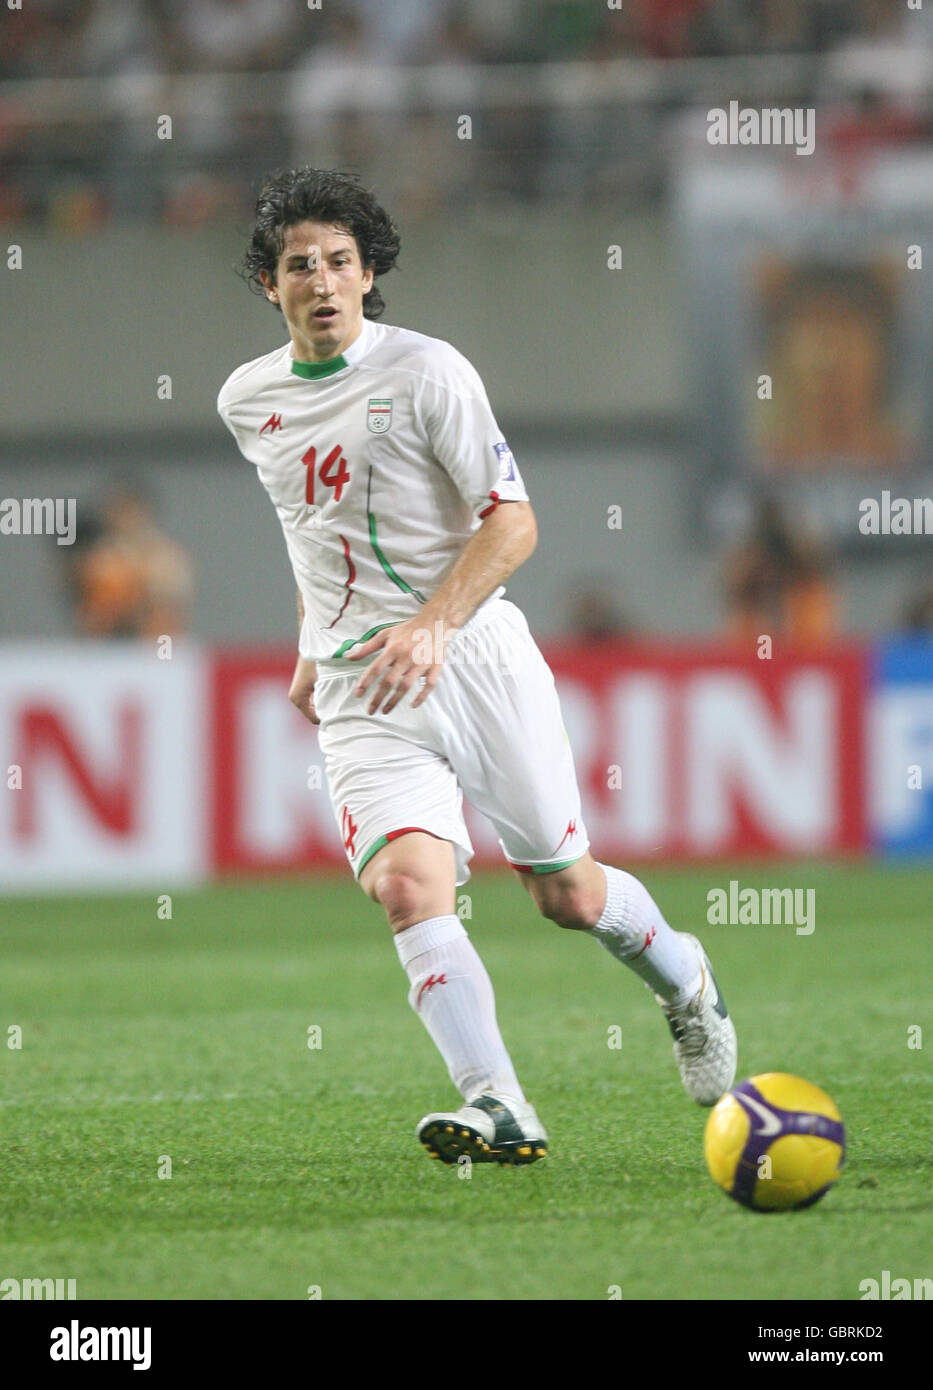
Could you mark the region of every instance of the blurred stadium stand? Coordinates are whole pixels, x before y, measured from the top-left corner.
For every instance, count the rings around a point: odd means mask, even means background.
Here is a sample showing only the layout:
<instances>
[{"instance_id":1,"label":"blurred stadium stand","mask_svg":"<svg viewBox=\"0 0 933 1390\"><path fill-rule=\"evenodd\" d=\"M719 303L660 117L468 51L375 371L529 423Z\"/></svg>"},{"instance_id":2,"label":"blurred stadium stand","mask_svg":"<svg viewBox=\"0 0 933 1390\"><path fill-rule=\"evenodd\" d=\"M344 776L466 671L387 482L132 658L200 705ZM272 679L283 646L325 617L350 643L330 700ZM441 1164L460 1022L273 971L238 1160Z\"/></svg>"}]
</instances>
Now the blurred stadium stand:
<instances>
[{"instance_id":1,"label":"blurred stadium stand","mask_svg":"<svg viewBox=\"0 0 933 1390\"><path fill-rule=\"evenodd\" d=\"M273 163L354 163L366 179L376 180L400 216L515 201L591 198L657 199L663 188L665 115L684 106L735 95L802 102L837 98L848 104L883 99L887 113L911 117L914 136L929 135L930 10L910 11L878 0L621 0L620 8L572 0L346 0L313 11L289 0L32 0L22 11L5 16L0 72L0 213L80 229L117 216L190 227L245 211L256 177ZM450 145L451 116L474 111L476 127L467 151ZM155 117L164 112L173 116L172 152L153 139Z\"/></svg>"},{"instance_id":2,"label":"blurred stadium stand","mask_svg":"<svg viewBox=\"0 0 933 1390\"><path fill-rule=\"evenodd\" d=\"M115 475L143 471L171 533L200 559L192 629L206 639L291 637L290 587L271 510L214 417L215 390L233 366L281 341L281 320L248 297L233 273L258 176L274 165L313 162L355 169L376 188L402 228L401 270L386 279L387 318L453 341L475 361L530 482L545 536L534 577L517 575L511 591L545 635L570 623L577 575L601 569L635 628L665 634L722 631L728 611L721 556L742 539L766 478L696 420L698 412L726 414L702 377L707 356L737 368L695 308L707 271L687 249L677 207L683 162L702 161L702 113L729 100L817 107L821 128L817 181L850 180L850 197L826 213L845 256L866 256L865 239L844 246L851 207L859 204L865 168L910 150L930 155L933 7L915 11L873 0L626 0L617 8L574 0L345 0L314 10L291 0L35 0L0 19L0 221L7 243L24 245L24 270L3 276L0 495L20 496L39 463L48 489L70 482L86 509L99 507ZM930 579L926 549L845 546L838 575L843 632L892 630ZM68 632L71 612L56 548L16 539L0 547L0 636ZM853 526L853 506L869 482L835 492L830 469L783 485L783 499L832 532ZM927 479L929 384L899 406L914 421L906 477ZM910 356L929 342L921 333L913 344L892 343L885 370L911 378ZM259 582L240 573L231 537L251 537ZM605 528L610 504L626 510L621 536ZM461 114L472 113L472 139L456 138ZM156 139L157 120L171 115L172 140ZM621 271L605 269L611 245L621 247ZM156 379L171 376L171 400L158 398Z\"/></svg>"}]
</instances>

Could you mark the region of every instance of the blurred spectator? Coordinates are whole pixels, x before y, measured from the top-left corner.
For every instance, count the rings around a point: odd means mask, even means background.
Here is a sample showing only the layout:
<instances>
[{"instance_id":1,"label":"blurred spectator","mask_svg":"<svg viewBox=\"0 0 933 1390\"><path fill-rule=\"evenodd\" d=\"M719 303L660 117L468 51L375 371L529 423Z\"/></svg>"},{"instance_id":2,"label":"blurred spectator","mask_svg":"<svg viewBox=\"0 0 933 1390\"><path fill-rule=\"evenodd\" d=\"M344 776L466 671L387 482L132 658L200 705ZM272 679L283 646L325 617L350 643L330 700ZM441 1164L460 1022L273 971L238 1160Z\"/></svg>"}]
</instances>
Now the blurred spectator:
<instances>
[{"instance_id":1,"label":"blurred spectator","mask_svg":"<svg viewBox=\"0 0 933 1390\"><path fill-rule=\"evenodd\" d=\"M607 12L604 7L578 4L573 0L525 0L522 26L527 42L527 58L538 61L559 62L579 59L605 23Z\"/></svg>"},{"instance_id":2,"label":"blurred spectator","mask_svg":"<svg viewBox=\"0 0 933 1390\"><path fill-rule=\"evenodd\" d=\"M635 631L633 622L622 611L614 596L607 593L606 580L586 577L580 579L570 594L565 616L565 629L568 639L588 643L599 643L633 637Z\"/></svg>"},{"instance_id":3,"label":"blurred spectator","mask_svg":"<svg viewBox=\"0 0 933 1390\"><path fill-rule=\"evenodd\" d=\"M94 8L95 0L26 0L20 10L11 10L3 4L3 42L0 46L0 77L26 78L31 77L64 77L76 75L83 35Z\"/></svg>"},{"instance_id":4,"label":"blurred spectator","mask_svg":"<svg viewBox=\"0 0 933 1390\"><path fill-rule=\"evenodd\" d=\"M820 543L797 522L793 524L773 498L761 500L749 538L726 557L725 574L729 635L741 644L753 643L760 635L781 636L791 644L810 645L833 638L837 632L837 595L828 578L829 562Z\"/></svg>"},{"instance_id":5,"label":"blurred spectator","mask_svg":"<svg viewBox=\"0 0 933 1390\"><path fill-rule=\"evenodd\" d=\"M345 7L361 21L374 51L374 61L390 66L429 61L454 8L453 0L345 0Z\"/></svg>"},{"instance_id":6,"label":"blurred spectator","mask_svg":"<svg viewBox=\"0 0 933 1390\"><path fill-rule=\"evenodd\" d=\"M687 52L700 56L750 55L764 53L823 52L859 27L875 23L875 16L860 9L861 0L707 0L704 4L694 5L688 32ZM647 7L652 0L642 0Z\"/></svg>"},{"instance_id":7,"label":"blurred spectator","mask_svg":"<svg viewBox=\"0 0 933 1390\"><path fill-rule=\"evenodd\" d=\"M690 55L692 32L699 16L709 5L710 0L637 0L632 9L640 12L637 22L647 50L651 56L662 58L676 58Z\"/></svg>"},{"instance_id":8,"label":"blurred spectator","mask_svg":"<svg viewBox=\"0 0 933 1390\"><path fill-rule=\"evenodd\" d=\"M170 71L214 71L271 70L291 66L297 34L298 6L291 0L162 0L171 23Z\"/></svg>"},{"instance_id":9,"label":"blurred spectator","mask_svg":"<svg viewBox=\"0 0 933 1390\"><path fill-rule=\"evenodd\" d=\"M576 103L557 103L543 112L540 121L543 133L534 156L539 196L547 202L562 199L570 203L599 195L625 196L642 191L659 169L656 157L659 114L645 103L629 103L624 121L613 125L613 139L606 140L607 119L612 107L597 101L587 102L585 91ZM636 4L617 10L594 11L587 26L577 25L573 45L566 41L559 56L594 63L593 86L595 92L601 80L601 65L621 59L647 56L644 11ZM555 58L555 44L548 40L546 57Z\"/></svg>"},{"instance_id":10,"label":"blurred spectator","mask_svg":"<svg viewBox=\"0 0 933 1390\"><path fill-rule=\"evenodd\" d=\"M403 110L404 89L401 70L386 63L374 48L372 34L357 9L352 6L318 16L317 41L307 48L288 79L287 94L288 110L289 164L349 169L360 174L365 182L379 181L384 193L402 213L399 190L391 184L402 163L397 152L404 148L411 156L411 119ZM365 90L368 103L357 106L353 101L354 94Z\"/></svg>"},{"instance_id":11,"label":"blurred spectator","mask_svg":"<svg viewBox=\"0 0 933 1390\"><path fill-rule=\"evenodd\" d=\"M110 638L178 636L188 631L190 606L194 585L194 570L188 555L157 526L147 501L135 486L121 486L108 497L97 520L78 538L77 552L70 563L69 581L75 599L77 625L84 635Z\"/></svg>"},{"instance_id":12,"label":"blurred spectator","mask_svg":"<svg viewBox=\"0 0 933 1390\"><path fill-rule=\"evenodd\" d=\"M520 62L527 58L529 50L529 38L522 22L525 0L462 0L464 16L475 36L480 51L486 55L486 60L492 62Z\"/></svg>"},{"instance_id":13,"label":"blurred spectator","mask_svg":"<svg viewBox=\"0 0 933 1390\"><path fill-rule=\"evenodd\" d=\"M908 600L903 611L901 627L909 632L920 635L933 635L933 581L912 595Z\"/></svg>"},{"instance_id":14,"label":"blurred spectator","mask_svg":"<svg viewBox=\"0 0 933 1390\"><path fill-rule=\"evenodd\" d=\"M318 40L305 51L288 83L289 126L292 149L290 162L295 165L310 164L320 167L353 167L359 162L360 148L366 144L361 114L338 105L340 99L362 82L366 71L377 60L371 45L371 37L358 13L352 10L340 10L326 15L320 27Z\"/></svg>"},{"instance_id":15,"label":"blurred spectator","mask_svg":"<svg viewBox=\"0 0 933 1390\"><path fill-rule=\"evenodd\" d=\"M603 16L601 24L589 43L582 56L590 60L608 62L616 59L648 56L649 50L643 11L633 7L627 7L620 10L607 10Z\"/></svg>"},{"instance_id":16,"label":"blurred spectator","mask_svg":"<svg viewBox=\"0 0 933 1390\"><path fill-rule=\"evenodd\" d=\"M911 10L886 0L861 0L854 6L859 21L844 38L836 43L826 65L824 79L830 93L867 94L884 97L889 105L929 113L931 85L931 58L929 46L933 40L933 10L928 3L920 10Z\"/></svg>"},{"instance_id":17,"label":"blurred spectator","mask_svg":"<svg viewBox=\"0 0 933 1390\"><path fill-rule=\"evenodd\" d=\"M177 119L173 137L184 161L167 161L149 143L161 189L162 216L168 224L187 229L197 228L215 217L228 218L245 194L251 167L261 162L267 167L287 162L288 136L276 102L250 92L247 85L238 84L235 75L246 71L261 72L289 69L309 36L315 34L318 16L290 0L159 0L168 21L168 70L173 77L190 72L213 74L199 86L195 105ZM173 107L170 87L162 99L167 112Z\"/></svg>"},{"instance_id":18,"label":"blurred spectator","mask_svg":"<svg viewBox=\"0 0 933 1390\"><path fill-rule=\"evenodd\" d=\"M814 51L818 42L818 18L819 6L813 4L811 0L761 0L761 23L757 51L785 53Z\"/></svg>"},{"instance_id":19,"label":"blurred spectator","mask_svg":"<svg viewBox=\"0 0 933 1390\"><path fill-rule=\"evenodd\" d=\"M170 23L161 0L93 0L86 13L86 19L81 32L76 37L73 59L74 69L82 75L103 75L166 71L169 63Z\"/></svg>"}]
</instances>

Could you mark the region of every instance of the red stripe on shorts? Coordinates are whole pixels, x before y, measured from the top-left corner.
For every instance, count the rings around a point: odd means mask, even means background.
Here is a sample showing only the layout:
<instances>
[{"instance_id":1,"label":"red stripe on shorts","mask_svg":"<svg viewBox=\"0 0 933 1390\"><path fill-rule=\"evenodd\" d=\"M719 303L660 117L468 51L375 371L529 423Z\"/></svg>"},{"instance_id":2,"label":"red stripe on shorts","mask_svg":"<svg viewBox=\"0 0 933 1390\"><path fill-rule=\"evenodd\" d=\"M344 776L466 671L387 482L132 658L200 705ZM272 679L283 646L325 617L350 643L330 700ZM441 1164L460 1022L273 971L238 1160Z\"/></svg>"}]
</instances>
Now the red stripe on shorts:
<instances>
[{"instance_id":1,"label":"red stripe on shorts","mask_svg":"<svg viewBox=\"0 0 933 1390\"><path fill-rule=\"evenodd\" d=\"M442 839L446 837L443 837L422 827L412 826L402 828L386 833L385 838L387 842L394 840L409 833L423 833L431 835L434 838Z\"/></svg>"}]
</instances>

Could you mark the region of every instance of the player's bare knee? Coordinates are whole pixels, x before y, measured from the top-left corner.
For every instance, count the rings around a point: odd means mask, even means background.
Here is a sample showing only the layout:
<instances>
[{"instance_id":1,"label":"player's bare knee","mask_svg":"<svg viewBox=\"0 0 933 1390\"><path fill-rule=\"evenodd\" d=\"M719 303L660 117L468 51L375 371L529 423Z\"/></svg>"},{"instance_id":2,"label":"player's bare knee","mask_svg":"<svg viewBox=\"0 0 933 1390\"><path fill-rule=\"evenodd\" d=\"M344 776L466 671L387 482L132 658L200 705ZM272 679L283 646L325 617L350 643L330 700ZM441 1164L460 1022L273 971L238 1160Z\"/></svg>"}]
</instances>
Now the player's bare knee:
<instances>
[{"instance_id":1,"label":"player's bare knee","mask_svg":"<svg viewBox=\"0 0 933 1390\"><path fill-rule=\"evenodd\" d=\"M528 885L541 914L563 928L574 930L586 930L594 925L599 915L592 893L582 884L565 882L542 875Z\"/></svg>"},{"instance_id":2,"label":"player's bare knee","mask_svg":"<svg viewBox=\"0 0 933 1390\"><path fill-rule=\"evenodd\" d=\"M430 908L427 886L414 874L406 870L397 868L387 868L373 877L368 892L382 906L393 929L398 931L434 915Z\"/></svg>"},{"instance_id":3,"label":"player's bare knee","mask_svg":"<svg viewBox=\"0 0 933 1390\"><path fill-rule=\"evenodd\" d=\"M539 874L530 880L527 885L541 915L570 931L587 931L597 923L602 912L603 900L597 886L586 873L564 870L554 874Z\"/></svg>"}]
</instances>

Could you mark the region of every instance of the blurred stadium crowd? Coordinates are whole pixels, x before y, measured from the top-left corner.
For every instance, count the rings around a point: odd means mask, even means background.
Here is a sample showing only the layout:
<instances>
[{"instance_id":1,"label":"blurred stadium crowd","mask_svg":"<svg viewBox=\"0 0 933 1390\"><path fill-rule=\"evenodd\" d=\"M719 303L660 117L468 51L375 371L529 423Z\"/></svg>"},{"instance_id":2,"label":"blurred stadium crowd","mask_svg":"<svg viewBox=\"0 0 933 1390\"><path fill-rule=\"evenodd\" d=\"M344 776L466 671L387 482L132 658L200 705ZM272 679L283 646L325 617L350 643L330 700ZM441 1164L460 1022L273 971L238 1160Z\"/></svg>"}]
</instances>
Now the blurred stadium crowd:
<instances>
[{"instance_id":1,"label":"blurred stadium crowd","mask_svg":"<svg viewBox=\"0 0 933 1390\"><path fill-rule=\"evenodd\" d=\"M334 0L313 11L301 0L31 0L18 11L3 10L0 52L0 221L39 218L78 231L116 215L157 218L169 225L199 225L242 208L258 171L273 163L334 162L354 165L368 178L388 145L402 140L419 154L395 196L402 213L504 193L528 199L605 193L649 197L658 192L665 115L689 99L674 83L655 89L629 74L606 75L613 61L795 57L804 65L794 80L796 101L844 93L876 135L896 139L930 132L927 56L933 41L933 5L917 11L883 0L622 0L620 9L597 0ZM552 87L536 93L516 77L496 87L489 74L506 66L574 62L592 63L569 102ZM466 111L487 124L482 141L450 160L451 114ZM175 113L171 159L154 138L154 113ZM438 75L435 85L412 86L417 70ZM379 111L382 144L373 138L373 111ZM606 119L617 96L625 119Z\"/></svg>"},{"instance_id":2,"label":"blurred stadium crowd","mask_svg":"<svg viewBox=\"0 0 933 1390\"><path fill-rule=\"evenodd\" d=\"M353 0L319 6L309 34L304 6L297 0L30 0L16 26L10 25L0 62L2 77L98 75L142 68L157 72L284 69L294 67L319 43L336 41L375 60L417 64L445 61L455 54L474 62L519 62L614 56L684 57L773 52L820 52L850 37L877 38L898 31L905 23L905 10L885 0L624 0L619 6L575 0Z\"/></svg>"}]
</instances>

